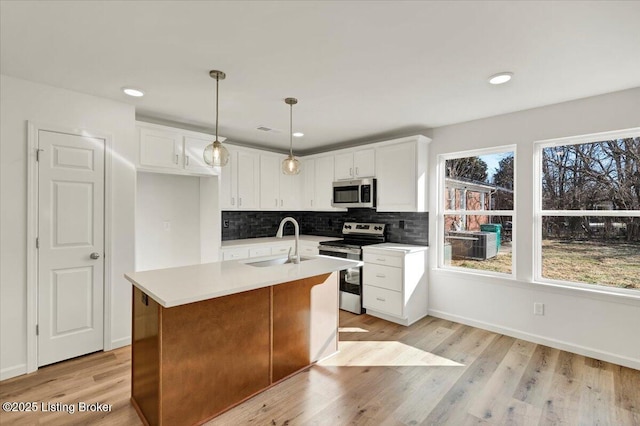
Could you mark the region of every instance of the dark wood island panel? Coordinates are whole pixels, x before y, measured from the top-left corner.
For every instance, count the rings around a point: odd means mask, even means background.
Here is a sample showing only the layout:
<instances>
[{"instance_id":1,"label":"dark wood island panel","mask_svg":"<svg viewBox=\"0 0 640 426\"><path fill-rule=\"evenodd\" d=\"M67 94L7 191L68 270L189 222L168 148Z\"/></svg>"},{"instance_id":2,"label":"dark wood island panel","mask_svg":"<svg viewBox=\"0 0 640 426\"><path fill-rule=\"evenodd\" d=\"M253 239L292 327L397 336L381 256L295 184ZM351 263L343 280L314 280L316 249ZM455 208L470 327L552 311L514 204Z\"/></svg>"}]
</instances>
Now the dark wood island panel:
<instances>
[{"instance_id":1,"label":"dark wood island panel","mask_svg":"<svg viewBox=\"0 0 640 426\"><path fill-rule=\"evenodd\" d=\"M152 425L187 425L200 424L266 389L277 381L305 368L318 359L319 354L311 354L313 341L329 342L321 355L325 356L337 351L337 273L332 273L165 309L137 288L133 289L132 403L145 423ZM335 324L326 321L327 312L335 314ZM319 325L312 330L311 323L317 317Z\"/></svg>"}]
</instances>

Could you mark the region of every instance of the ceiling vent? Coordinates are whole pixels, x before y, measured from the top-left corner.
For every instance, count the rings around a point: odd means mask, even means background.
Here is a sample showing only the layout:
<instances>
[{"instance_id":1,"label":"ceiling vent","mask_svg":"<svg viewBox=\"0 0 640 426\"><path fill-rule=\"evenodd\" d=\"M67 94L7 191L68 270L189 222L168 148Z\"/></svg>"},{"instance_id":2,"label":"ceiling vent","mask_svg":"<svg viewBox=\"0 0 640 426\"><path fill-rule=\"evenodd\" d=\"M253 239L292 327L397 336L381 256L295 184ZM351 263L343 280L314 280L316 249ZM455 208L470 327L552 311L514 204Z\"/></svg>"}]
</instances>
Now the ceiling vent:
<instances>
[{"instance_id":1,"label":"ceiling vent","mask_svg":"<svg viewBox=\"0 0 640 426\"><path fill-rule=\"evenodd\" d=\"M270 128L265 126L259 126L258 125L257 130L268 132L281 133L281 131L277 129Z\"/></svg>"}]
</instances>

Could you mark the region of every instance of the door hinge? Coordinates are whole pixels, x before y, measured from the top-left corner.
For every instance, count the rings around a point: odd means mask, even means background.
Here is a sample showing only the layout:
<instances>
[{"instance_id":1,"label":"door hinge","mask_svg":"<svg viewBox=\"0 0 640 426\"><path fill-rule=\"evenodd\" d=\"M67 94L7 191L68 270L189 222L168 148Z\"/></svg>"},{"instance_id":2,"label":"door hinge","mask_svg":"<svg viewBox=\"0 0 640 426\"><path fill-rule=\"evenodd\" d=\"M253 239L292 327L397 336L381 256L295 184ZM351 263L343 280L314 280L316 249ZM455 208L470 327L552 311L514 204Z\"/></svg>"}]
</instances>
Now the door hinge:
<instances>
[{"instance_id":1,"label":"door hinge","mask_svg":"<svg viewBox=\"0 0 640 426\"><path fill-rule=\"evenodd\" d=\"M36 249L39 249L39 239L37 236L36 241Z\"/></svg>"},{"instance_id":2,"label":"door hinge","mask_svg":"<svg viewBox=\"0 0 640 426\"><path fill-rule=\"evenodd\" d=\"M36 325L36 334L38 337L39 333L39 325Z\"/></svg>"}]
</instances>

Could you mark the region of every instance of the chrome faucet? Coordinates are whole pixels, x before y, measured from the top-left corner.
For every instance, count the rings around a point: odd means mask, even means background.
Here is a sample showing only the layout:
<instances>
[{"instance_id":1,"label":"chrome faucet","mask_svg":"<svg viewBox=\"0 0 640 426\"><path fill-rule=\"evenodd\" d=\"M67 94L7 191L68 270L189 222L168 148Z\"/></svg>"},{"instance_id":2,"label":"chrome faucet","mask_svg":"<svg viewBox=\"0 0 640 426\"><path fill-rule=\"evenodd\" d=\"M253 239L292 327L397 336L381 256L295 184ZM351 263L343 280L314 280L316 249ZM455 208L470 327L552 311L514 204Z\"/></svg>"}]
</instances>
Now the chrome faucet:
<instances>
[{"instance_id":1,"label":"chrome faucet","mask_svg":"<svg viewBox=\"0 0 640 426\"><path fill-rule=\"evenodd\" d=\"M288 256L288 261L291 263L299 264L300 260L298 248L299 238L299 227L298 223L294 218L290 217L285 217L281 222L277 231L276 238L283 238L283 229L286 222L292 222L294 226L295 238L295 251L293 257L291 254L291 248L289 249Z\"/></svg>"}]
</instances>

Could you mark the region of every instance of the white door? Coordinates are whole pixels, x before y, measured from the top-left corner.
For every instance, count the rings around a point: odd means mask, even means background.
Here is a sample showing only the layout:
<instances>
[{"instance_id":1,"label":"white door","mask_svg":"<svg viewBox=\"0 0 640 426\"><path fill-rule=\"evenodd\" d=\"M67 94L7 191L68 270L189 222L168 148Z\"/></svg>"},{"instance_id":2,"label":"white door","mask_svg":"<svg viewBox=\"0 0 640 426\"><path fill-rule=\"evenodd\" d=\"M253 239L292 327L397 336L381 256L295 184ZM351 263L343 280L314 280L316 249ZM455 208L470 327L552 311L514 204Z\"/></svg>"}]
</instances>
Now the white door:
<instances>
[{"instance_id":1,"label":"white door","mask_svg":"<svg viewBox=\"0 0 640 426\"><path fill-rule=\"evenodd\" d=\"M375 177L375 149L367 149L354 152L354 172L355 177Z\"/></svg>"},{"instance_id":2,"label":"white door","mask_svg":"<svg viewBox=\"0 0 640 426\"><path fill-rule=\"evenodd\" d=\"M330 210L334 208L331 206L333 193L334 167L334 161L333 156L328 156L326 157L320 157L316 159L315 170L315 194L316 206L313 208L324 210Z\"/></svg>"},{"instance_id":3,"label":"white door","mask_svg":"<svg viewBox=\"0 0 640 426\"><path fill-rule=\"evenodd\" d=\"M303 176L303 199L302 208L305 210L313 210L316 206L317 203L314 203L315 195L315 162L314 158L309 160L303 161L303 167L301 172Z\"/></svg>"},{"instance_id":4,"label":"white door","mask_svg":"<svg viewBox=\"0 0 640 426\"><path fill-rule=\"evenodd\" d=\"M39 130L38 135L39 160L38 170L38 365L41 366L103 349L104 226L104 161L105 143L104 139Z\"/></svg>"},{"instance_id":5,"label":"white door","mask_svg":"<svg viewBox=\"0 0 640 426\"><path fill-rule=\"evenodd\" d=\"M265 209L276 210L282 206L282 200L280 197L280 182L279 178L281 173L279 165L279 157L268 155L260 155L260 205L261 209Z\"/></svg>"},{"instance_id":6,"label":"white door","mask_svg":"<svg viewBox=\"0 0 640 426\"><path fill-rule=\"evenodd\" d=\"M229 151L229 159L228 164L223 167L215 167L219 170L220 194L219 198L220 202L220 209L227 210L237 209L237 151L228 147Z\"/></svg>"},{"instance_id":7,"label":"white door","mask_svg":"<svg viewBox=\"0 0 640 426\"><path fill-rule=\"evenodd\" d=\"M335 155L335 180L345 180L353 179L354 175L353 164L353 153L344 153Z\"/></svg>"},{"instance_id":8,"label":"white door","mask_svg":"<svg viewBox=\"0 0 640 426\"><path fill-rule=\"evenodd\" d=\"M237 163L238 167L237 179L238 197L237 204L238 208L247 210L259 208L260 162L259 154L245 151L238 151Z\"/></svg>"},{"instance_id":9,"label":"white door","mask_svg":"<svg viewBox=\"0 0 640 426\"><path fill-rule=\"evenodd\" d=\"M206 147L213 142L213 138L210 140L191 137L185 137L184 142L184 163L185 169L193 172L211 175L215 174L213 167L208 165L204 160L203 154Z\"/></svg>"}]
</instances>

